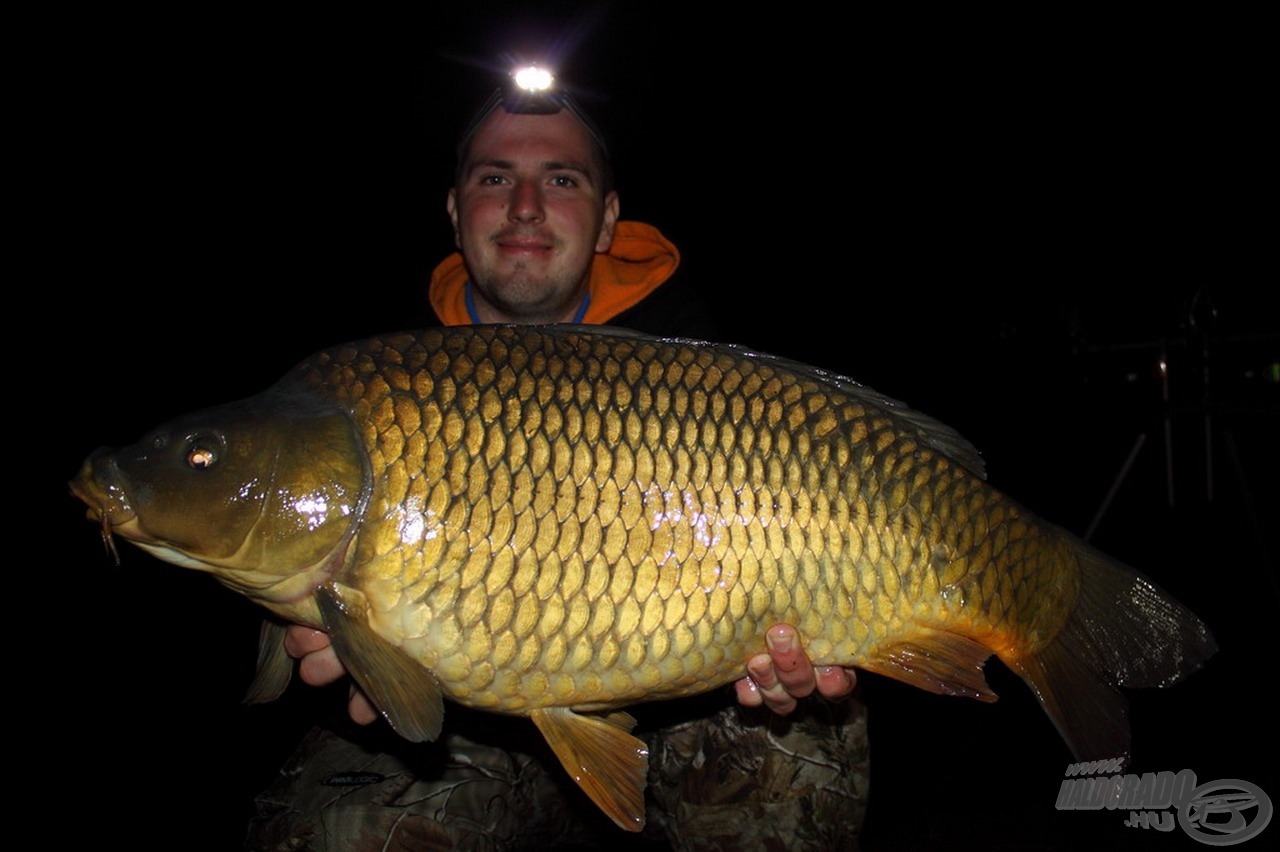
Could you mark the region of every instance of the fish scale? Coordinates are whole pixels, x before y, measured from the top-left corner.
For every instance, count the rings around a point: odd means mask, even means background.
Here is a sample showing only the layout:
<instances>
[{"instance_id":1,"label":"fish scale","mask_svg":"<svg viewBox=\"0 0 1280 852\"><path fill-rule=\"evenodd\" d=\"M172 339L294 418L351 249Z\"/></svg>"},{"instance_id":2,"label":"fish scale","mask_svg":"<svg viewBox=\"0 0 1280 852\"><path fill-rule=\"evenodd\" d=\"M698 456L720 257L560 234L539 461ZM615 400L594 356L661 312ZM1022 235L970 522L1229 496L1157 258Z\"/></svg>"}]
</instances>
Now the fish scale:
<instances>
[{"instance_id":1,"label":"fish scale","mask_svg":"<svg viewBox=\"0 0 1280 852\"><path fill-rule=\"evenodd\" d=\"M508 713L561 702L594 709L701 691L736 674L769 623L786 621L797 624L819 662L858 660L883 636L869 626L902 622L903 594L929 608L935 599L921 592L943 584L917 556L904 519L909 493L926 493L932 477L921 461L946 461L895 435L891 418L772 364L646 341L634 347L588 346L566 353L533 336L545 348L521 350L522 341L505 341L496 354L514 366L500 367L481 337L451 346L413 340L368 351L348 349L303 368L312 386L359 391L338 401L370 412L364 434L374 465L390 472L374 491L372 513L388 531L356 551L358 570L346 583L364 589L367 578L391 578L367 599L374 619L391 625L404 608L422 607L418 628L387 627L430 670L453 699ZM829 503L863 505L870 524L850 576L868 578L865 584L844 583L845 572L820 570L820 560L844 565L843 537L811 511L815 492ZM743 600L733 637L722 637L710 662L694 629L710 611L725 613L735 595ZM516 524L504 539L474 517L492 517L491 483L525 482L512 496ZM605 430L605 411L627 424L614 430L639 450L598 466L591 451ZM495 691L492 650L519 645L522 668L557 671L545 687L539 672L509 678ZM618 657L615 647L630 646L631 683L606 703L597 698L600 676ZM414 537L391 519L403 513L411 486L432 495L429 523ZM530 547L538 559L525 567L540 579L512 577L507 596L489 570ZM692 471L697 466L723 468L733 503L695 484ZM512 623L511 605L531 589L541 608L535 629ZM603 552L581 549L581 519L602 515ZM404 454L422 424L441 423L438 435L428 428L418 446L443 446L443 460ZM704 561L719 566L730 550L738 571L709 587L700 580ZM992 570L974 596L1012 614ZM713 411L739 411L743 419L727 423L733 442L702 426ZM503 429L525 439L504 453L485 446L504 412ZM863 615L857 635L843 622L827 623L834 600ZM600 596L604 578L616 573L640 578L611 597ZM412 382L408 370L429 361L437 382ZM740 515L735 496L744 494L764 512ZM615 401L608 377L623 378L632 392ZM971 550L972 526L962 523L957 553ZM717 533L700 536L690 517L702 518ZM749 518L738 543L723 530ZM836 423L858 423L843 441ZM583 578L594 573L602 581L588 588ZM948 586L961 581L950 562ZM619 469L621 479L593 472ZM526 365L528 376L517 376L514 365Z\"/></svg>"},{"instance_id":2,"label":"fish scale","mask_svg":"<svg viewBox=\"0 0 1280 852\"><path fill-rule=\"evenodd\" d=\"M994 701L981 667L993 652L1029 683L1079 760L1127 754L1129 736L1124 699L1115 686L1166 686L1198 667L1215 648L1206 626L1144 577L1032 513L986 483L978 453L951 429L853 381L809 366L728 345L658 338L595 326L473 326L380 336L318 352L261 395L175 421L131 448L93 455L71 485L101 527L178 564L202 568L283 618L327 629L341 660L394 728L412 740L439 734L446 699L498 713L530 716L583 789L624 829L643 826L644 751L621 707L707 691L740 677L769 625L795 624L814 663L863 667L932 691ZM252 700L275 698L288 682L287 657L266 654ZM264 633L264 642L280 641L281 627Z\"/></svg>"}]
</instances>

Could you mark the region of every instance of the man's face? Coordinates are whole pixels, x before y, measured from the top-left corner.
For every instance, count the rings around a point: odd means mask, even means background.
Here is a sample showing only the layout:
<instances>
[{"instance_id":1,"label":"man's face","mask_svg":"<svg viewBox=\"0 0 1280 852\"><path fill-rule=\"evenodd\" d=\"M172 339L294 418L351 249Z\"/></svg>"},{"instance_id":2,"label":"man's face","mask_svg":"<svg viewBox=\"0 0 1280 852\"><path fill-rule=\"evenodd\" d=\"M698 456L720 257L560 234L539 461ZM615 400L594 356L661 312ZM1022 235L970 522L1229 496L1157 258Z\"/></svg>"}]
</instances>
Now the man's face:
<instances>
[{"instance_id":1,"label":"man's face","mask_svg":"<svg viewBox=\"0 0 1280 852\"><path fill-rule=\"evenodd\" d=\"M546 115L509 114L497 108L476 129L456 187L449 191L447 208L455 230L455 238L477 292L477 309L482 321L556 322L571 319L583 296L593 256L610 248L619 206L616 192L602 192L600 171L585 127L567 111Z\"/></svg>"}]
</instances>

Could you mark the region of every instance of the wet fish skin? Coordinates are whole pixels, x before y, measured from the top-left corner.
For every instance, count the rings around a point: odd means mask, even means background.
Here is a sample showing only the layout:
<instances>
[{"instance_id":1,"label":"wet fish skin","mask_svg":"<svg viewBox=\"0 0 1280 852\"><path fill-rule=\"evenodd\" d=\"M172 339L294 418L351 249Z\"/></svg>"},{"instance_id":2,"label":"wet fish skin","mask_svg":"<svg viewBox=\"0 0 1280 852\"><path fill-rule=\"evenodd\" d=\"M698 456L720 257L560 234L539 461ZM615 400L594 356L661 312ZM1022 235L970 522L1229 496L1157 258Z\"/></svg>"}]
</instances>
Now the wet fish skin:
<instances>
[{"instance_id":1,"label":"wet fish skin","mask_svg":"<svg viewBox=\"0 0 1280 852\"><path fill-rule=\"evenodd\" d=\"M1198 668L1215 648L1207 627L1150 581L1033 514L985 482L980 457L954 430L848 379L738 347L654 338L601 327L473 326L378 337L319 352L258 397L178 420L131 448L91 458L72 486L98 521L164 559L208 571L285 619L325 628L349 670L399 732L416 740L438 735L445 698L493 712L531 716L576 779L621 826L643 825L644 755L624 713L594 716L645 701L704 692L739 677L767 627L782 620L797 626L815 663L859 666L935 691L994 701L981 667L994 652L1033 689L1079 760L1128 754L1129 732L1121 686L1166 686ZM289 660L269 655L254 698L270 698L285 687Z\"/></svg>"}]
</instances>

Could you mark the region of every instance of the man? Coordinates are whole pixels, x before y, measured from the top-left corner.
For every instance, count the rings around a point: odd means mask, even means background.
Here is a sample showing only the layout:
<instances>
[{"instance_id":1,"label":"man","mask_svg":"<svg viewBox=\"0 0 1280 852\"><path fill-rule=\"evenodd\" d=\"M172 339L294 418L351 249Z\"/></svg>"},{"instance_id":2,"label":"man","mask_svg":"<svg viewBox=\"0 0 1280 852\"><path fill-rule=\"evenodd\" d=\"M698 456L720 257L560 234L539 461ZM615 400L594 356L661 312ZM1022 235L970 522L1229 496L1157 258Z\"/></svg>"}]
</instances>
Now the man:
<instances>
[{"instance_id":1,"label":"man","mask_svg":"<svg viewBox=\"0 0 1280 852\"><path fill-rule=\"evenodd\" d=\"M715 326L701 316L696 298L670 280L681 260L675 247L652 226L620 220L607 147L594 124L568 100L557 101L557 111L526 112L496 96L480 112L459 145L455 186L448 192L447 209L460 253L448 257L433 273L428 300L443 324L580 322L621 324L656 333L712 338ZM777 624L766 633L767 652L754 657L734 689L743 708L766 707L779 716L747 720L720 692L635 712L651 753L649 837L657 843L701 848L852 848L862 819L866 792L865 722L860 704L848 697L856 684L852 670L812 667L793 628ZM440 744L407 744L378 729L311 732L273 787L258 798L260 816L250 829L251 849L359 849L443 845L531 848L627 841L577 791L541 743L520 741L520 728L495 724L492 717L451 707ZM294 626L285 641L305 683L330 684L346 674L323 632ZM373 705L353 686L348 711L351 719L364 726L378 717ZM839 703L810 702L794 725L781 721L814 691Z\"/></svg>"}]
</instances>

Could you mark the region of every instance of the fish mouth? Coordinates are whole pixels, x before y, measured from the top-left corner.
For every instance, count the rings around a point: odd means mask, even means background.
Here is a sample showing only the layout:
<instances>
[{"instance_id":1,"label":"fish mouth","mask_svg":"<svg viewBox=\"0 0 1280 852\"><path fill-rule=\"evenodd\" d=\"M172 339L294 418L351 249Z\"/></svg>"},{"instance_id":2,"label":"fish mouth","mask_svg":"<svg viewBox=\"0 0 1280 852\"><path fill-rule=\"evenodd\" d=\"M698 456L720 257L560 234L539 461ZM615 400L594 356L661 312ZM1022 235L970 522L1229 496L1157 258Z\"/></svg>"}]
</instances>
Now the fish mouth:
<instances>
[{"instance_id":1,"label":"fish mouth","mask_svg":"<svg viewBox=\"0 0 1280 852\"><path fill-rule=\"evenodd\" d=\"M133 538L128 532L136 526L136 513L129 502L124 490L118 483L118 471L113 457L109 456L106 450L100 450L85 461L76 477L69 482L70 493L88 506L86 515L89 520L98 524L105 549L116 565L120 565L120 557L115 545L114 535L119 531L125 538Z\"/></svg>"}]
</instances>

